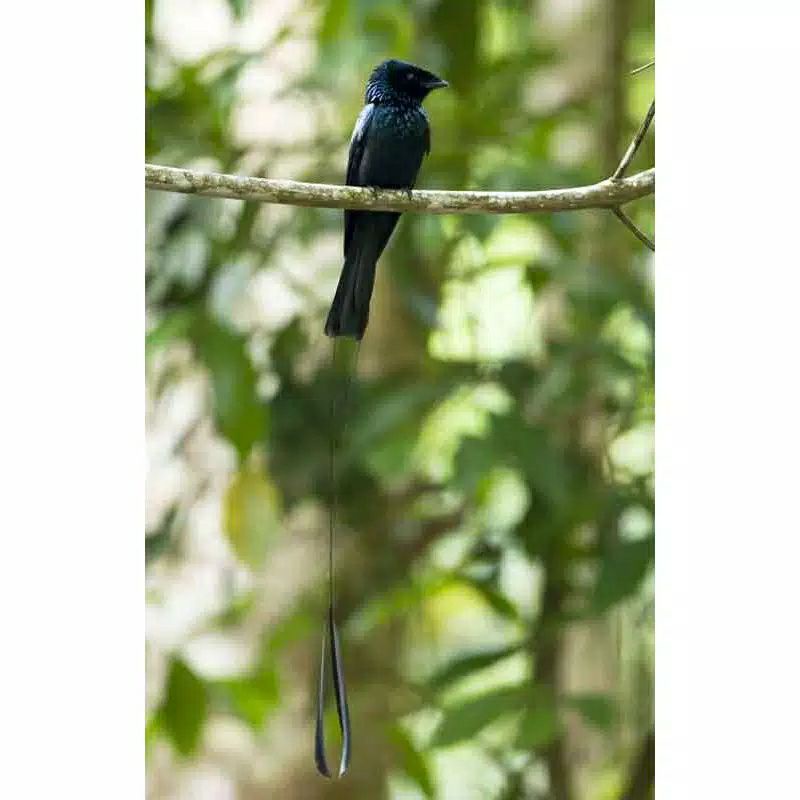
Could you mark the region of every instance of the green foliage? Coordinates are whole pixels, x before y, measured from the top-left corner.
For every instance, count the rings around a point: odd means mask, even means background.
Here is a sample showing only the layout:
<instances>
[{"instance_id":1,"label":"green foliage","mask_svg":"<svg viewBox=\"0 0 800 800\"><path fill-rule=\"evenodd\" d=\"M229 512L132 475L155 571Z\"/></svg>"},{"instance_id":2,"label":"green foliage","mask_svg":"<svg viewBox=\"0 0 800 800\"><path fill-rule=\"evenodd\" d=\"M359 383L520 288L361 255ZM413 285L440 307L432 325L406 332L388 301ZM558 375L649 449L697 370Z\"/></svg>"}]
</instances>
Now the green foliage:
<instances>
[{"instance_id":1,"label":"green foliage","mask_svg":"<svg viewBox=\"0 0 800 800\"><path fill-rule=\"evenodd\" d=\"M586 693L588 694L576 695L567 698L567 704L575 708L589 724L604 730L612 726L616 718L616 709L610 697L603 695Z\"/></svg>"},{"instance_id":2,"label":"green foliage","mask_svg":"<svg viewBox=\"0 0 800 800\"><path fill-rule=\"evenodd\" d=\"M603 611L635 592L651 565L654 554L654 541L652 536L642 540L619 542L612 547L602 562L594 596L595 609Z\"/></svg>"},{"instance_id":3,"label":"green foliage","mask_svg":"<svg viewBox=\"0 0 800 800\"><path fill-rule=\"evenodd\" d=\"M263 563L269 542L277 535L280 519L280 504L277 490L261 471L251 468L245 468L234 477L226 493L223 504L223 524L225 532L234 551L241 560L256 569Z\"/></svg>"},{"instance_id":4,"label":"green foliage","mask_svg":"<svg viewBox=\"0 0 800 800\"><path fill-rule=\"evenodd\" d=\"M226 163L231 154L228 126L237 97L236 84L243 69L252 59L253 55L221 50L196 63L178 66L169 81L163 84L149 84L146 89L147 123L145 144L147 157L151 158L162 153L166 144L168 152L180 151L185 157L216 157ZM170 131L172 135L166 142L158 134L163 131Z\"/></svg>"},{"instance_id":5,"label":"green foliage","mask_svg":"<svg viewBox=\"0 0 800 800\"><path fill-rule=\"evenodd\" d=\"M520 651L522 644L508 647L504 646L483 651L458 656L447 663L434 673L428 681L428 685L434 690L447 688L451 684L472 673L485 668Z\"/></svg>"},{"instance_id":6,"label":"green foliage","mask_svg":"<svg viewBox=\"0 0 800 800\"><path fill-rule=\"evenodd\" d=\"M174 507L169 510L161 524L157 530L147 535L145 542L145 563L149 564L157 559L167 552L174 535L174 529L177 516L177 508Z\"/></svg>"},{"instance_id":7,"label":"green foliage","mask_svg":"<svg viewBox=\"0 0 800 800\"><path fill-rule=\"evenodd\" d=\"M432 776L424 757L415 746L412 740L400 725L394 725L390 730L390 740L397 753L399 764L402 770L419 788L426 798L434 798L436 794Z\"/></svg>"},{"instance_id":8,"label":"green foliage","mask_svg":"<svg viewBox=\"0 0 800 800\"><path fill-rule=\"evenodd\" d=\"M246 458L255 443L261 440L265 433L267 412L257 393L256 374L246 350L246 339L206 316L201 316L194 323L194 341L199 356L211 375L214 397L214 414L220 432L234 445L242 461Z\"/></svg>"},{"instance_id":9,"label":"green foliage","mask_svg":"<svg viewBox=\"0 0 800 800\"><path fill-rule=\"evenodd\" d=\"M191 756L197 748L208 711L208 694L206 685L181 659L175 658L171 662L166 683L166 692L164 701L159 713L160 725L169 737L177 751L184 756Z\"/></svg>"},{"instance_id":10,"label":"green foliage","mask_svg":"<svg viewBox=\"0 0 800 800\"><path fill-rule=\"evenodd\" d=\"M521 749L526 750L544 747L554 739L558 732L558 721L555 709L551 704L542 700L536 705L526 710L521 717L515 742L515 746Z\"/></svg>"},{"instance_id":11,"label":"green foliage","mask_svg":"<svg viewBox=\"0 0 800 800\"><path fill-rule=\"evenodd\" d=\"M244 16L249 6L249 0L228 0L228 3L235 18L241 20Z\"/></svg>"},{"instance_id":12,"label":"green foliage","mask_svg":"<svg viewBox=\"0 0 800 800\"><path fill-rule=\"evenodd\" d=\"M526 685L499 688L474 698L459 702L445 708L442 720L434 732L431 742L431 747L438 748L451 746L472 738L487 726L501 718L517 712L526 706L531 699L530 687Z\"/></svg>"},{"instance_id":13,"label":"green foliage","mask_svg":"<svg viewBox=\"0 0 800 800\"><path fill-rule=\"evenodd\" d=\"M280 694L280 685L277 673L273 665L264 664L250 677L221 682L220 688L228 698L232 709L255 730L259 731L263 726L268 715L278 703Z\"/></svg>"}]
</instances>

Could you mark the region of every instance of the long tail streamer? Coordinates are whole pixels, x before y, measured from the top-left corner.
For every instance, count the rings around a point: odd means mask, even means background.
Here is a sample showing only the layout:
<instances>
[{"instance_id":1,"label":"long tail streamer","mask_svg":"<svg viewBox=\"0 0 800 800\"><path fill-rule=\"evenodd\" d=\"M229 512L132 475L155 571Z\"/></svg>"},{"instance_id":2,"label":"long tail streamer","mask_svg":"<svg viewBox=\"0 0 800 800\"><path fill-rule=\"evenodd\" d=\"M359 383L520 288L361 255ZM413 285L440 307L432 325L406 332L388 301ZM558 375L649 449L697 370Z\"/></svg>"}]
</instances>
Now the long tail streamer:
<instances>
[{"instance_id":1,"label":"long tail streamer","mask_svg":"<svg viewBox=\"0 0 800 800\"><path fill-rule=\"evenodd\" d=\"M328 538L328 608L323 630L316 713L314 752L316 768L321 775L329 778L333 777L326 758L324 719L326 676L328 669L328 658L330 653L330 670L341 738L341 754L337 778L343 777L349 766L351 754L351 732L345 679L338 630L336 625L334 552L335 548L336 518L338 503L336 460L338 442L336 420L336 391L331 392L330 481L329 533ZM346 371L342 405L341 439L346 433L349 389L353 375L356 371L360 346L360 340L356 346L352 367ZM336 338L333 338L332 371L335 376L336 369Z\"/></svg>"}]
</instances>

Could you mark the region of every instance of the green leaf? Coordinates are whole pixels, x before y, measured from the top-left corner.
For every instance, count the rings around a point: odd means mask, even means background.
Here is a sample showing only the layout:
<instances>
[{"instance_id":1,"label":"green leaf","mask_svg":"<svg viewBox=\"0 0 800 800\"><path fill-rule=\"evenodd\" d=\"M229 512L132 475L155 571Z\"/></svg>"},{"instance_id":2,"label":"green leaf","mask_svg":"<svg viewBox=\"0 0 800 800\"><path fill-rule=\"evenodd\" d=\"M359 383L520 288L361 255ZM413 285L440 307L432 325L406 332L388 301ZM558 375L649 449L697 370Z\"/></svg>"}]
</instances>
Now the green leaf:
<instances>
[{"instance_id":1,"label":"green leaf","mask_svg":"<svg viewBox=\"0 0 800 800\"><path fill-rule=\"evenodd\" d=\"M195 319L195 312L186 308L167 313L150 331L146 336L145 347L146 357L150 357L158 349L176 340L188 337Z\"/></svg>"},{"instance_id":2,"label":"green leaf","mask_svg":"<svg viewBox=\"0 0 800 800\"><path fill-rule=\"evenodd\" d=\"M593 604L596 611L602 612L636 591L654 559L654 536L639 540L618 542L605 556L601 564L594 595Z\"/></svg>"},{"instance_id":3,"label":"green leaf","mask_svg":"<svg viewBox=\"0 0 800 800\"><path fill-rule=\"evenodd\" d=\"M228 0L229 7L230 7L235 19L242 20L249 6L249 0Z\"/></svg>"},{"instance_id":4,"label":"green leaf","mask_svg":"<svg viewBox=\"0 0 800 800\"><path fill-rule=\"evenodd\" d=\"M566 699L565 703L578 711L588 723L597 728L604 729L610 728L616 719L616 707L607 695L587 693L588 694L574 695Z\"/></svg>"},{"instance_id":5,"label":"green leaf","mask_svg":"<svg viewBox=\"0 0 800 800\"><path fill-rule=\"evenodd\" d=\"M519 620L519 612L515 605L492 584L487 582L469 578L463 578L467 583L478 591L494 612L506 619L513 620Z\"/></svg>"},{"instance_id":6,"label":"green leaf","mask_svg":"<svg viewBox=\"0 0 800 800\"><path fill-rule=\"evenodd\" d=\"M229 485L223 500L223 529L236 555L246 564L255 570L263 564L268 544L278 531L281 518L280 498L277 490L260 469L250 467L246 467L235 475Z\"/></svg>"},{"instance_id":7,"label":"green leaf","mask_svg":"<svg viewBox=\"0 0 800 800\"><path fill-rule=\"evenodd\" d=\"M195 342L199 356L211 373L214 396L214 410L216 423L221 433L236 447L241 460L245 459L254 444L264 437L266 425L266 409L258 397L256 385L256 374L247 352L245 338L205 316L199 319L195 327Z\"/></svg>"},{"instance_id":8,"label":"green leaf","mask_svg":"<svg viewBox=\"0 0 800 800\"><path fill-rule=\"evenodd\" d=\"M359 417L352 420L349 449L356 452L375 446L395 431L403 429L410 422L418 429L418 419L451 387L447 382L429 382L400 385L396 383L388 384L379 391L365 397L364 408Z\"/></svg>"},{"instance_id":9,"label":"green leaf","mask_svg":"<svg viewBox=\"0 0 800 800\"><path fill-rule=\"evenodd\" d=\"M497 452L512 455L515 463L526 476L531 487L547 499L549 503L556 507L562 507L568 504L570 496L569 488L571 483L569 472L561 449L553 445L548 432L543 427L529 425L517 412L504 416L495 418L492 431L492 443Z\"/></svg>"},{"instance_id":10,"label":"green leaf","mask_svg":"<svg viewBox=\"0 0 800 800\"><path fill-rule=\"evenodd\" d=\"M260 730L269 712L277 705L279 697L279 684L277 672L274 667L268 666L259 670L254 676L236 680L226 681L224 686L228 694L232 705L241 718L245 720L255 731Z\"/></svg>"},{"instance_id":11,"label":"green leaf","mask_svg":"<svg viewBox=\"0 0 800 800\"><path fill-rule=\"evenodd\" d=\"M455 658L436 671L428 681L429 687L435 690L440 690L452 683L474 672L485 668L520 651L522 644L500 647L462 655Z\"/></svg>"},{"instance_id":12,"label":"green leaf","mask_svg":"<svg viewBox=\"0 0 800 800\"><path fill-rule=\"evenodd\" d=\"M485 727L499 718L520 710L529 700L530 686L513 686L496 689L481 696L467 700L444 710L444 716L433 735L430 747L448 747L473 737Z\"/></svg>"},{"instance_id":13,"label":"green leaf","mask_svg":"<svg viewBox=\"0 0 800 800\"><path fill-rule=\"evenodd\" d=\"M454 482L456 486L468 493L474 492L479 484L490 471L498 466L503 454L496 451L488 441L474 436L466 436L461 441L455 458L454 471Z\"/></svg>"},{"instance_id":14,"label":"green leaf","mask_svg":"<svg viewBox=\"0 0 800 800\"><path fill-rule=\"evenodd\" d=\"M520 721L515 744L519 749L527 749L541 747L551 742L558 732L558 718L551 702L539 701L536 705L526 710Z\"/></svg>"},{"instance_id":15,"label":"green leaf","mask_svg":"<svg viewBox=\"0 0 800 800\"><path fill-rule=\"evenodd\" d=\"M154 533L146 535L145 540L145 564L148 565L159 558L167 551L172 540L173 530L178 509L177 506L173 506L166 515L164 520L158 529Z\"/></svg>"},{"instance_id":16,"label":"green leaf","mask_svg":"<svg viewBox=\"0 0 800 800\"><path fill-rule=\"evenodd\" d=\"M160 734L162 726L162 715L156 711L146 722L145 731L145 747L147 753Z\"/></svg>"},{"instance_id":17,"label":"green leaf","mask_svg":"<svg viewBox=\"0 0 800 800\"><path fill-rule=\"evenodd\" d=\"M206 686L200 678L182 661L176 658L171 663L167 681L165 699L160 711L160 716L163 728L169 736L178 752L185 756L189 756L196 750L208 711L208 702Z\"/></svg>"},{"instance_id":18,"label":"green leaf","mask_svg":"<svg viewBox=\"0 0 800 800\"><path fill-rule=\"evenodd\" d=\"M432 777L424 756L418 750L406 732L398 724L390 728L390 738L397 752L401 769L419 788L427 798L434 798L436 794Z\"/></svg>"}]
</instances>

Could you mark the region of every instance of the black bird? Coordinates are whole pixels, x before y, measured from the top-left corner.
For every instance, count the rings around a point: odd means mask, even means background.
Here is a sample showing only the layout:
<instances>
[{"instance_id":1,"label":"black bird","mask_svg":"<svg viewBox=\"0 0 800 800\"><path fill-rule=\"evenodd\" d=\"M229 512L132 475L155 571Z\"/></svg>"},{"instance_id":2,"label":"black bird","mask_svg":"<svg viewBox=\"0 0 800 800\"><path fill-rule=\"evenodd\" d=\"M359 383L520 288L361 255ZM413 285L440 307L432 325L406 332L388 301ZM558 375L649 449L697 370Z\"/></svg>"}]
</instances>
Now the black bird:
<instances>
[{"instance_id":1,"label":"black bird","mask_svg":"<svg viewBox=\"0 0 800 800\"><path fill-rule=\"evenodd\" d=\"M374 69L366 86L365 105L356 123L351 139L346 178L346 185L401 189L413 189L424 156L430 152L430 131L427 116L420 104L432 89L449 86L447 82L427 70L409 63L393 59L384 62ZM359 341L363 336L367 323L377 260L383 251L400 216L398 212L374 212L347 210L344 214L344 263L332 305L325 324L325 333L330 337L351 336Z\"/></svg>"}]
</instances>

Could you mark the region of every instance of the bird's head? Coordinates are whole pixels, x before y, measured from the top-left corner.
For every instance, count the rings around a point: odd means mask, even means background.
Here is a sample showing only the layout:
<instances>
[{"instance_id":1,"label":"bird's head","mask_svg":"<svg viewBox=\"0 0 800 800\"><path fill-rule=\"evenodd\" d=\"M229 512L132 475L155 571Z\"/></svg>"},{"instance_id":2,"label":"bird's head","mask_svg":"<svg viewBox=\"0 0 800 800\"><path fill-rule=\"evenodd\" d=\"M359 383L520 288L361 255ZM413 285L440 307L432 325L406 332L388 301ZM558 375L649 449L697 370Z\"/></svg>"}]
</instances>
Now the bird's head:
<instances>
[{"instance_id":1,"label":"bird's head","mask_svg":"<svg viewBox=\"0 0 800 800\"><path fill-rule=\"evenodd\" d=\"M431 72L413 64L395 59L391 59L383 62L374 69L367 84L366 97L367 102L385 102L394 99L409 100L420 102L434 89L447 87L448 83Z\"/></svg>"}]
</instances>

